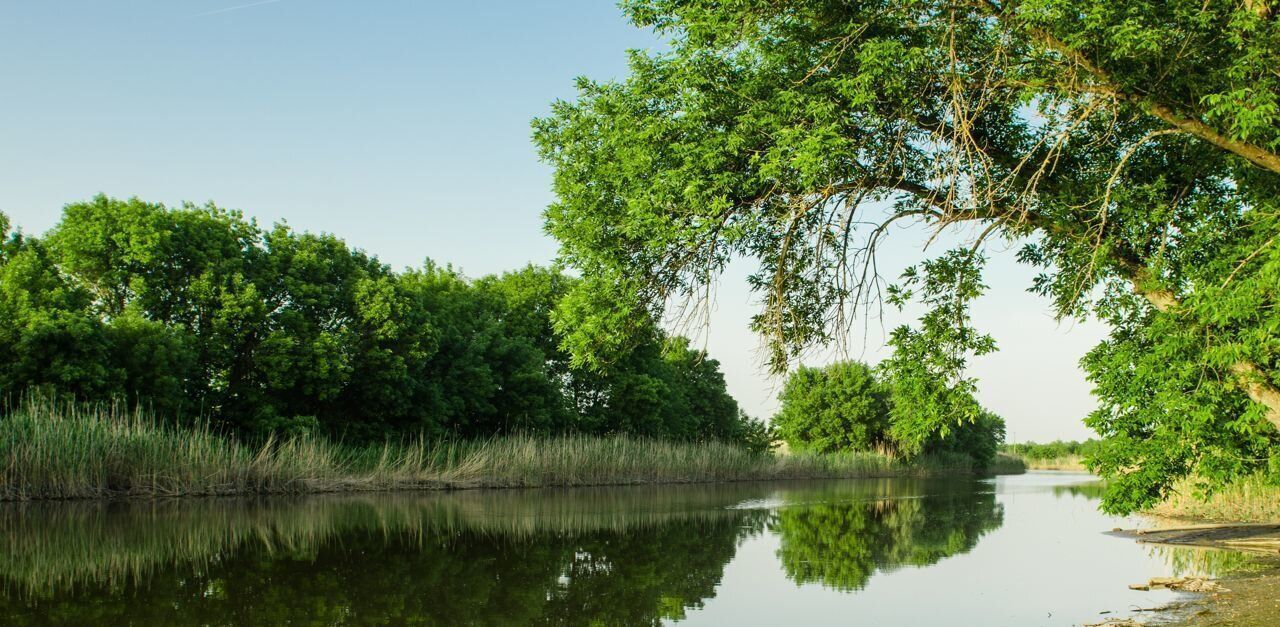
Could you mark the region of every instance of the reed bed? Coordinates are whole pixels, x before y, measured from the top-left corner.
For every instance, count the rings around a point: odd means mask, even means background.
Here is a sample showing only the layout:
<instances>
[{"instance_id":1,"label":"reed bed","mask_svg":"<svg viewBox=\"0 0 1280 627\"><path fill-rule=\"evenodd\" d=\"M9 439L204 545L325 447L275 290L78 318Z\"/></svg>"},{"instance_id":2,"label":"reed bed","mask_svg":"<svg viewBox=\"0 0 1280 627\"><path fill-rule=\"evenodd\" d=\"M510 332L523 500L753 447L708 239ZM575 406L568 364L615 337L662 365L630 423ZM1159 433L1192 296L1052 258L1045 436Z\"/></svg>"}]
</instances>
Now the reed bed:
<instances>
[{"instance_id":1,"label":"reed bed","mask_svg":"<svg viewBox=\"0 0 1280 627\"><path fill-rule=\"evenodd\" d=\"M1186 480L1179 483L1172 494L1161 503L1148 512L1158 516L1169 518L1225 522L1255 522L1259 523L1280 522L1280 487L1271 482L1264 476L1259 474L1232 483L1220 489L1206 499L1200 497L1197 493L1194 480Z\"/></svg>"},{"instance_id":2,"label":"reed bed","mask_svg":"<svg viewBox=\"0 0 1280 627\"><path fill-rule=\"evenodd\" d=\"M1027 468L1034 470L1050 470L1087 472L1088 468L1085 462L1085 458L1078 455L1068 455L1066 456L1051 458L1022 458Z\"/></svg>"},{"instance_id":3,"label":"reed bed","mask_svg":"<svg viewBox=\"0 0 1280 627\"><path fill-rule=\"evenodd\" d=\"M967 458L954 456L926 458L905 463L877 453L807 454L774 455L753 453L721 442L683 443L623 436L507 436L472 442L420 441L356 447L313 437L297 437L251 445L204 426L178 426L160 421L140 410L127 411L115 406L86 406L31 399L0 417L0 500L291 493L444 488L573 486L789 479L883 477L972 472Z\"/></svg>"},{"instance_id":4,"label":"reed bed","mask_svg":"<svg viewBox=\"0 0 1280 627\"><path fill-rule=\"evenodd\" d=\"M988 472L999 475L1016 474L1020 474L1025 473L1028 468L1027 462L1023 459L1017 456L1004 453L997 453L988 467Z\"/></svg>"}]
</instances>

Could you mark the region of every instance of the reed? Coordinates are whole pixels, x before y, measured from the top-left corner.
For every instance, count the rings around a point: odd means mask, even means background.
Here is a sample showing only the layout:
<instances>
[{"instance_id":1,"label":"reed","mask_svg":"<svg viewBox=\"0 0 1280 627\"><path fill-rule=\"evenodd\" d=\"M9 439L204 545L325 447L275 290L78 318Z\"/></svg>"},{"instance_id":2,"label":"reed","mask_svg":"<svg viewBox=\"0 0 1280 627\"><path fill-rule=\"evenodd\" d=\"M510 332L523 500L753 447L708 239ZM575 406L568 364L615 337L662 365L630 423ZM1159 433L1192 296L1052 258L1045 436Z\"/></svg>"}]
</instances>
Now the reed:
<instances>
[{"instance_id":1,"label":"reed","mask_svg":"<svg viewBox=\"0 0 1280 627\"><path fill-rule=\"evenodd\" d=\"M997 453L988 467L988 472L999 475L1016 474L1024 473L1028 468L1027 462L1021 458L1016 456L1004 453Z\"/></svg>"},{"instance_id":2,"label":"reed","mask_svg":"<svg viewBox=\"0 0 1280 627\"><path fill-rule=\"evenodd\" d=\"M1226 522L1280 522L1280 487L1269 481L1264 475L1258 474L1231 483L1206 498L1199 494L1194 480L1185 480L1178 483L1173 493L1162 502L1151 509L1149 513L1168 518Z\"/></svg>"},{"instance_id":3,"label":"reed","mask_svg":"<svg viewBox=\"0 0 1280 627\"><path fill-rule=\"evenodd\" d=\"M1088 468L1083 457L1079 455L1068 455L1064 456L1051 458L1021 458L1028 469L1037 470L1048 470L1071 471L1087 472Z\"/></svg>"},{"instance_id":4,"label":"reed","mask_svg":"<svg viewBox=\"0 0 1280 627\"><path fill-rule=\"evenodd\" d=\"M89 406L29 399L0 417L0 460L0 500L327 492L443 488L607 485L785 479L880 477L970 473L973 469L963 456L934 456L906 463L881 453L801 454L782 455L760 454L718 442L686 443L622 436L506 436L468 442L419 440L358 448L316 437L298 437L252 445L220 433L205 425L175 427L143 412L109 405Z\"/></svg>"}]
</instances>

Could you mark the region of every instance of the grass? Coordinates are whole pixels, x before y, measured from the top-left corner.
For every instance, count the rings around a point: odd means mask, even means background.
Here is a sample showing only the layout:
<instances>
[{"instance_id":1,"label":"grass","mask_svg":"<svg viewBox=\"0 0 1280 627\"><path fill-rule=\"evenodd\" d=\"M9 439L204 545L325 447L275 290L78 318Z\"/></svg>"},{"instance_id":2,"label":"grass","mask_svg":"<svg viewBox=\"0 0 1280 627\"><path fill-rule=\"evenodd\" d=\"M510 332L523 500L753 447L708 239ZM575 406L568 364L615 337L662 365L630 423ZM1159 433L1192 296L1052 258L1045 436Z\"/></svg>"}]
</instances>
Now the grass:
<instances>
[{"instance_id":1,"label":"grass","mask_svg":"<svg viewBox=\"0 0 1280 627\"><path fill-rule=\"evenodd\" d=\"M988 471L992 474L1020 474L1025 472L1028 468L1027 463L1022 459L1016 456L1003 453L997 453L988 467Z\"/></svg>"},{"instance_id":2,"label":"grass","mask_svg":"<svg viewBox=\"0 0 1280 627\"><path fill-rule=\"evenodd\" d=\"M1001 452L1022 459L1029 469L1040 470L1088 471L1084 460L1091 455L1099 444L1098 440L1074 441L1057 441L1042 443L1029 442L1008 444L1001 447Z\"/></svg>"},{"instance_id":3,"label":"grass","mask_svg":"<svg viewBox=\"0 0 1280 627\"><path fill-rule=\"evenodd\" d=\"M905 463L877 453L767 455L719 443L683 443L619 436L503 437L471 442L415 442L355 448L319 438L275 439L254 447L203 427L176 427L142 413L109 406L81 406L34 399L0 417L0 500L327 492L446 488L570 486L787 479L913 476L972 473L968 459L961 456L929 457Z\"/></svg>"},{"instance_id":4,"label":"grass","mask_svg":"<svg viewBox=\"0 0 1280 627\"><path fill-rule=\"evenodd\" d=\"M1280 522L1280 487L1267 481L1262 475L1256 475L1232 483L1216 492L1207 499L1198 497L1194 480L1186 480L1177 484L1176 491L1163 502L1151 509L1149 513L1162 517L1222 522Z\"/></svg>"},{"instance_id":5,"label":"grass","mask_svg":"<svg viewBox=\"0 0 1280 627\"><path fill-rule=\"evenodd\" d=\"M1037 470L1047 470L1076 471L1087 472L1088 470L1084 462L1084 457L1077 455L1066 455L1066 456L1051 458L1021 458L1028 469Z\"/></svg>"}]
</instances>

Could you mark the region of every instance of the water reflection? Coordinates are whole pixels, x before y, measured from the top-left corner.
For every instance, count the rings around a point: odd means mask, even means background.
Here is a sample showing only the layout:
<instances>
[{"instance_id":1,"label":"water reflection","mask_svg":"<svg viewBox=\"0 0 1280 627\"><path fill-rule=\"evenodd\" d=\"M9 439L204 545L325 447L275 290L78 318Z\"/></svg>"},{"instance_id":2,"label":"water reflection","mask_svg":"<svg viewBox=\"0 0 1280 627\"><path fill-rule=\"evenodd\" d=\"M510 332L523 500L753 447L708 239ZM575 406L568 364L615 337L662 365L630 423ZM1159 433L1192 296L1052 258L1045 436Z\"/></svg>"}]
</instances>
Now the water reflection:
<instances>
[{"instance_id":1,"label":"water reflection","mask_svg":"<svg viewBox=\"0 0 1280 627\"><path fill-rule=\"evenodd\" d=\"M1148 548L1151 554L1169 565L1172 576L1205 577L1215 578L1261 567L1262 563L1256 557L1241 552L1193 546L1179 547L1161 545Z\"/></svg>"},{"instance_id":2,"label":"water reflection","mask_svg":"<svg viewBox=\"0 0 1280 627\"><path fill-rule=\"evenodd\" d=\"M1105 482L1100 481L1090 481L1060 486L1054 486L1052 489L1054 495L1061 498L1065 496L1078 497L1093 501L1100 500L1105 492L1106 486Z\"/></svg>"},{"instance_id":3,"label":"water reflection","mask_svg":"<svg viewBox=\"0 0 1280 627\"><path fill-rule=\"evenodd\" d=\"M224 500L153 504L89 504L12 507L3 509L5 594L0 612L11 624L366 624L407 621L439 625L536 623L587 624L607 618L609 623L648 624L680 617L712 594L740 536L761 530L767 511L728 509L739 500L735 490L640 490L481 492L420 496L336 497L283 501Z\"/></svg>"},{"instance_id":4,"label":"water reflection","mask_svg":"<svg viewBox=\"0 0 1280 627\"><path fill-rule=\"evenodd\" d=\"M988 486L974 482L927 483L921 482L899 482L887 493L869 496L867 486L845 484L832 487L821 503L803 506L780 508L768 528L779 535L781 544L778 557L789 578L800 584L815 582L837 590L861 590L877 571L890 571L903 566L928 566L948 557L970 551L985 533L999 527L1003 521L1003 509Z\"/></svg>"},{"instance_id":5,"label":"water reflection","mask_svg":"<svg viewBox=\"0 0 1280 627\"><path fill-rule=\"evenodd\" d=\"M6 504L0 510L0 623L19 625L223 625L258 624L361 625L657 624L681 620L717 596L728 565L747 543L771 542L773 569L798 586L818 586L836 593L862 591L877 575L906 567L927 567L969 551L1004 522L1005 508L988 482L971 481L874 480L868 481L440 493L113 503Z\"/></svg>"}]
</instances>

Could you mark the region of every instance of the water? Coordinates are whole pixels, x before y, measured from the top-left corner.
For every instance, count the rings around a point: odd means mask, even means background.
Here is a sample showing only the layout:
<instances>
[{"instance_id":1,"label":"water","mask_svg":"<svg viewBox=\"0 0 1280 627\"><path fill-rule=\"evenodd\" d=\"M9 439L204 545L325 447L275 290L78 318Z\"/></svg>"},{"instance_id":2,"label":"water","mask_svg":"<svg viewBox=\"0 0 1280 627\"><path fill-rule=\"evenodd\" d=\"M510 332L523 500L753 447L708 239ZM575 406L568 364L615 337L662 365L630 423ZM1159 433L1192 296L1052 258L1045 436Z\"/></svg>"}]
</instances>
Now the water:
<instances>
[{"instance_id":1,"label":"water","mask_svg":"<svg viewBox=\"0 0 1280 627\"><path fill-rule=\"evenodd\" d=\"M213 499L160 502L9 504L0 506L0 623L18 625L510 625L533 624L843 625L1056 626L1095 622L1175 600L1171 591L1131 592L1126 585L1160 576L1232 566L1233 554L1168 552L1102 533L1137 521L1110 518L1096 512L1097 487L1087 475L1033 473L990 480L876 480L242 499Z\"/></svg>"}]
</instances>

